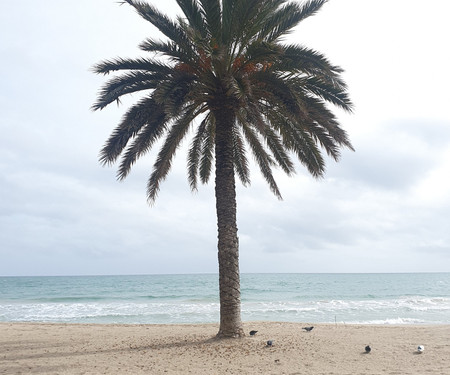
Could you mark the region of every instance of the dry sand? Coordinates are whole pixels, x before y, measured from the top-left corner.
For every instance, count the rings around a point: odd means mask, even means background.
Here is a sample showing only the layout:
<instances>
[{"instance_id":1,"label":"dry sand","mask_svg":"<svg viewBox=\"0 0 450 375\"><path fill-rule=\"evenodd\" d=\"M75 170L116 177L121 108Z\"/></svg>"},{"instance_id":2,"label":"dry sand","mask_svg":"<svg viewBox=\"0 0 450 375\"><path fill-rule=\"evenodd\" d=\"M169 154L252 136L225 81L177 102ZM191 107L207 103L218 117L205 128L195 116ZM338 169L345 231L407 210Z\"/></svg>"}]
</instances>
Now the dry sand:
<instances>
[{"instance_id":1,"label":"dry sand","mask_svg":"<svg viewBox=\"0 0 450 375\"><path fill-rule=\"evenodd\" d=\"M0 374L318 374L450 374L450 325L422 326L325 325L319 324L310 332L301 331L305 324L293 323L255 322L244 324L245 331L258 330L256 336L239 339L215 340L218 325L92 325L24 323L0 323ZM419 343L425 347L424 354L416 354ZM364 347L369 344L372 348L371 353L365 354ZM266 341L273 339L273 347L266 347Z\"/></svg>"}]
</instances>

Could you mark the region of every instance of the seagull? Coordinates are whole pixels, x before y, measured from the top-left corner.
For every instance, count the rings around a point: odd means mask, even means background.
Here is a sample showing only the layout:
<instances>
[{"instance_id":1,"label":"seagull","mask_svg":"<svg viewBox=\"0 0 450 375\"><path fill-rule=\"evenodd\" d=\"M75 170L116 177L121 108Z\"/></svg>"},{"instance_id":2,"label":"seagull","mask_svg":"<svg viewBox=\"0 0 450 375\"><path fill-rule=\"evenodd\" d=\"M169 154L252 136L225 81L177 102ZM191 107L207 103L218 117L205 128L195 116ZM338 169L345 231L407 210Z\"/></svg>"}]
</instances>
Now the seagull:
<instances>
[{"instance_id":1,"label":"seagull","mask_svg":"<svg viewBox=\"0 0 450 375\"><path fill-rule=\"evenodd\" d=\"M249 336L253 336L259 331L253 330L252 331L251 330L249 334L251 335Z\"/></svg>"},{"instance_id":2,"label":"seagull","mask_svg":"<svg viewBox=\"0 0 450 375\"><path fill-rule=\"evenodd\" d=\"M423 353L424 349L424 346L423 345L419 345L417 349L418 353Z\"/></svg>"},{"instance_id":3,"label":"seagull","mask_svg":"<svg viewBox=\"0 0 450 375\"><path fill-rule=\"evenodd\" d=\"M368 344L365 348L365 352L368 353L370 353L371 349L371 348Z\"/></svg>"},{"instance_id":4,"label":"seagull","mask_svg":"<svg viewBox=\"0 0 450 375\"><path fill-rule=\"evenodd\" d=\"M312 331L314 327L312 326L310 327L303 327L302 329L308 332Z\"/></svg>"},{"instance_id":5,"label":"seagull","mask_svg":"<svg viewBox=\"0 0 450 375\"><path fill-rule=\"evenodd\" d=\"M270 347L273 345L273 340L268 340L267 342L267 346Z\"/></svg>"}]
</instances>

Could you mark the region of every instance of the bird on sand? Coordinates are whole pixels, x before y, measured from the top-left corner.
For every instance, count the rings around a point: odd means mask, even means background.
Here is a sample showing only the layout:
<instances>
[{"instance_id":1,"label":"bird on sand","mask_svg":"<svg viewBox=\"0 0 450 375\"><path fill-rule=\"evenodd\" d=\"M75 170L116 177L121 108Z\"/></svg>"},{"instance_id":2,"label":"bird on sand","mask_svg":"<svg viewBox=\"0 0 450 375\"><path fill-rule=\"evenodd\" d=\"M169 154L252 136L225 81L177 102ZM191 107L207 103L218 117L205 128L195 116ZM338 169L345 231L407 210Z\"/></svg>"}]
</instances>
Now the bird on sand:
<instances>
[{"instance_id":1,"label":"bird on sand","mask_svg":"<svg viewBox=\"0 0 450 375\"><path fill-rule=\"evenodd\" d=\"M423 345L419 345L417 349L418 353L423 353L424 349L424 346Z\"/></svg>"},{"instance_id":2,"label":"bird on sand","mask_svg":"<svg viewBox=\"0 0 450 375\"><path fill-rule=\"evenodd\" d=\"M267 343L267 347L271 347L273 344L273 340L268 340Z\"/></svg>"},{"instance_id":3,"label":"bird on sand","mask_svg":"<svg viewBox=\"0 0 450 375\"><path fill-rule=\"evenodd\" d=\"M303 327L302 329L308 332L312 331L314 327L312 326L310 327Z\"/></svg>"},{"instance_id":4,"label":"bird on sand","mask_svg":"<svg viewBox=\"0 0 450 375\"><path fill-rule=\"evenodd\" d=\"M368 344L365 348L365 352L368 353L372 352L371 351L371 348Z\"/></svg>"},{"instance_id":5,"label":"bird on sand","mask_svg":"<svg viewBox=\"0 0 450 375\"><path fill-rule=\"evenodd\" d=\"M249 332L250 336L253 336L259 331L253 330Z\"/></svg>"}]
</instances>

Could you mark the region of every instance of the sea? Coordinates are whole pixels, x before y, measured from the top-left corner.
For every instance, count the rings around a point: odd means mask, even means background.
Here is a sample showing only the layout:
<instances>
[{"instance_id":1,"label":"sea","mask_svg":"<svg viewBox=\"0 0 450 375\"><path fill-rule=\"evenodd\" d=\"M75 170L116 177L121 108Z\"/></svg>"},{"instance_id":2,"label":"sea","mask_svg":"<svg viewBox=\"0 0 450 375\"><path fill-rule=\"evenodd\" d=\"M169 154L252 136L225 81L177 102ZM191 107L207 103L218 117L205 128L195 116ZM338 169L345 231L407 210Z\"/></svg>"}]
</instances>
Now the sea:
<instances>
[{"instance_id":1,"label":"sea","mask_svg":"<svg viewBox=\"0 0 450 375\"><path fill-rule=\"evenodd\" d=\"M219 321L218 274L188 274L181 275L95 276L21 277L0 277L0 322L48 322L71 323L127 324L174 324L215 323ZM243 321L267 321L346 324L450 324L450 273L391 273L387 274L241 274L241 308Z\"/></svg>"}]
</instances>

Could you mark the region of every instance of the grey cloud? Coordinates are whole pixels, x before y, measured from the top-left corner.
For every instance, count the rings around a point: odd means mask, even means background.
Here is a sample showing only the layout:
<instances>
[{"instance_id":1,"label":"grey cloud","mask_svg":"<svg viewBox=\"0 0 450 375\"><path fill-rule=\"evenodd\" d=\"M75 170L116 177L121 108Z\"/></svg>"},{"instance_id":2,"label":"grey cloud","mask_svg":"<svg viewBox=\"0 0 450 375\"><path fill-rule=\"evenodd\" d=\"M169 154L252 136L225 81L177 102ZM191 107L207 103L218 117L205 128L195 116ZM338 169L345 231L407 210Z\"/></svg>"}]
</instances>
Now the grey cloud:
<instances>
[{"instance_id":1,"label":"grey cloud","mask_svg":"<svg viewBox=\"0 0 450 375\"><path fill-rule=\"evenodd\" d=\"M399 120L392 123L381 124L373 131L359 136L354 143L357 152L344 152L341 162L336 164L330 163L327 176L352 180L356 184L362 184L388 190L404 190L409 188L419 181L424 178L425 174L437 164L446 148L450 147L450 123L440 122L430 122L414 120Z\"/></svg>"}]
</instances>

